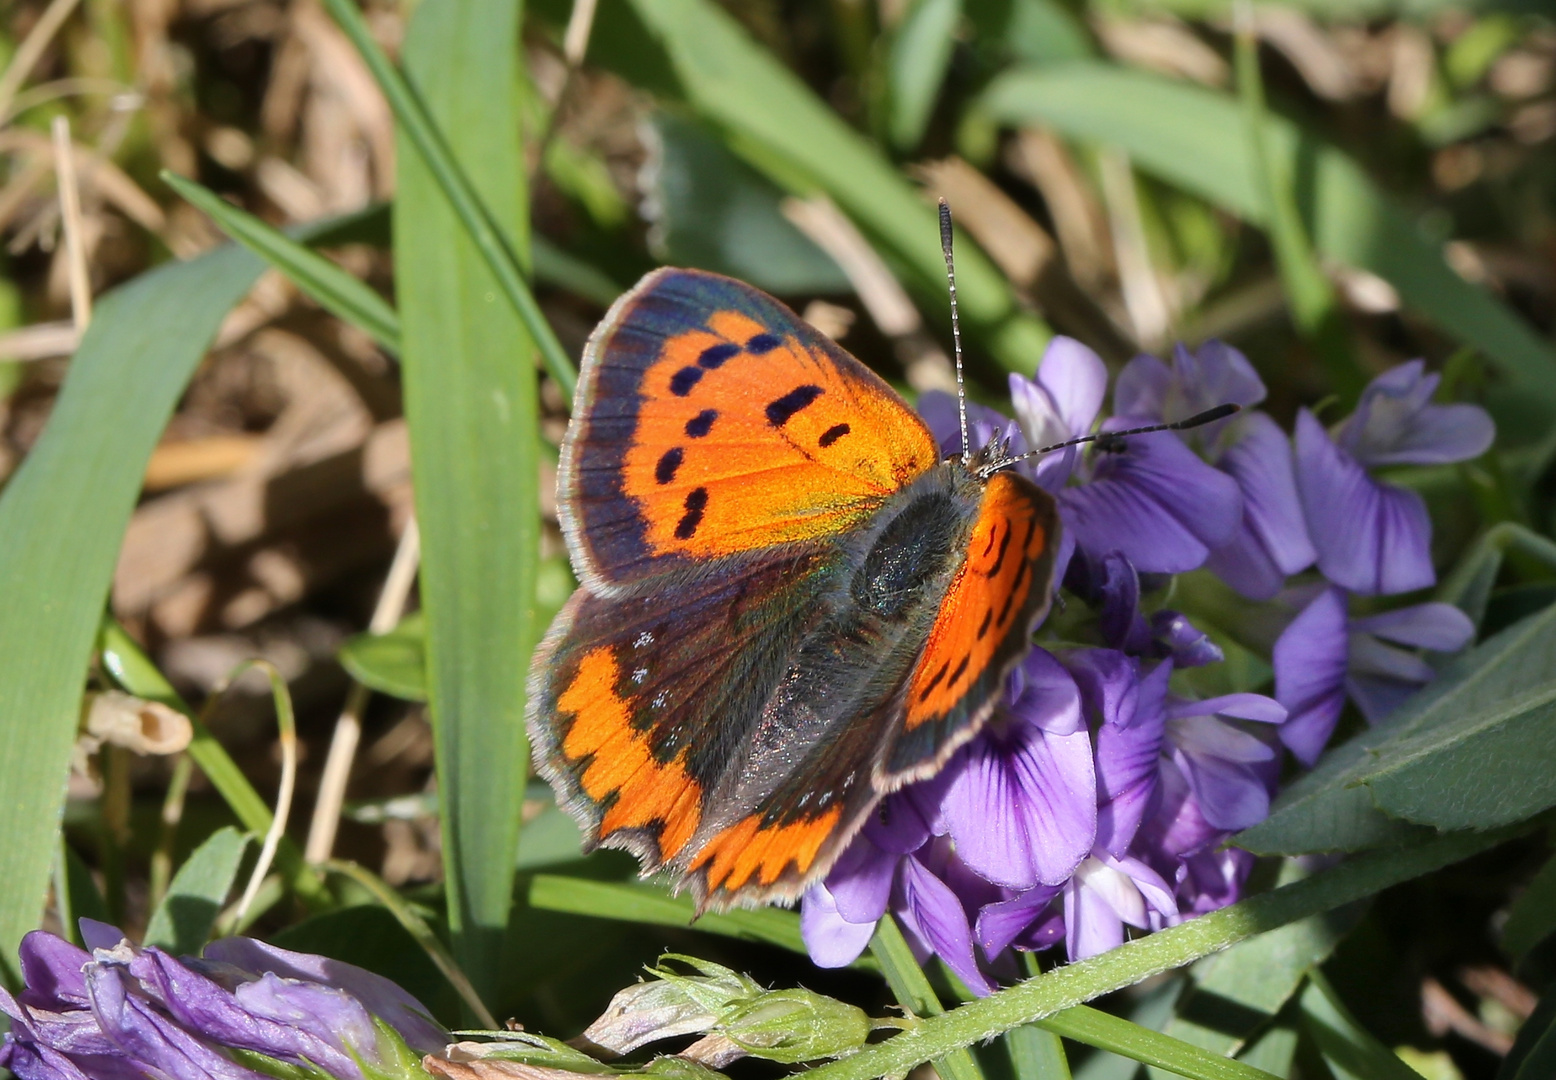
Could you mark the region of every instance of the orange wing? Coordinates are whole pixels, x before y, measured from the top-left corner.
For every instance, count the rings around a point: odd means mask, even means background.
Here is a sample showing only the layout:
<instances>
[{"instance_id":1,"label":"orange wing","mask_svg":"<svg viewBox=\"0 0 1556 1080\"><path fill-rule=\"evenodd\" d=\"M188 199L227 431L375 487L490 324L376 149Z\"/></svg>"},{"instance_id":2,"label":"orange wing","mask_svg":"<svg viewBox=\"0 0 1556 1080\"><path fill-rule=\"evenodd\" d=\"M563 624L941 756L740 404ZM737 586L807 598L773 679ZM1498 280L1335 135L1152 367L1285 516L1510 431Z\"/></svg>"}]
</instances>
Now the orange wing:
<instances>
[{"instance_id":1,"label":"orange wing","mask_svg":"<svg viewBox=\"0 0 1556 1080\"><path fill-rule=\"evenodd\" d=\"M879 782L888 788L935 773L958 746L970 739L991 711L1007 672L1026 654L1033 630L1047 610L1052 590L1053 563L1060 534L1054 499L1018 473L1001 472L988 479L963 562L943 598L919 662L908 682L902 728L882 765Z\"/></svg>"},{"instance_id":2,"label":"orange wing","mask_svg":"<svg viewBox=\"0 0 1556 1080\"><path fill-rule=\"evenodd\" d=\"M939 453L929 429L883 381L775 300L737 281L700 271L665 269L650 274L615 305L586 348L573 423L564 442L559 483L561 516L582 582L606 590L688 563L830 536L861 524L891 495L935 464Z\"/></svg>"}]
</instances>

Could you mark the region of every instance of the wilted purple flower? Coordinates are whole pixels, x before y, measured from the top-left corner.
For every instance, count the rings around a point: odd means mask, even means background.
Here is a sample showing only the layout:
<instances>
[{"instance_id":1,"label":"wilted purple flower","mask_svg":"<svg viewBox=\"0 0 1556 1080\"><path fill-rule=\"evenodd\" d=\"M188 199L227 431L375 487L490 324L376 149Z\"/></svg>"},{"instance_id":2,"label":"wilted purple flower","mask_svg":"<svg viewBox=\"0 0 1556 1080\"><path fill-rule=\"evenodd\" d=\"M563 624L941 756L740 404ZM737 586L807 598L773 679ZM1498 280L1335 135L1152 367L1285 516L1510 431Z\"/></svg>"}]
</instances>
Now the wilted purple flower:
<instances>
[{"instance_id":1,"label":"wilted purple flower","mask_svg":"<svg viewBox=\"0 0 1556 1080\"><path fill-rule=\"evenodd\" d=\"M1255 370L1240 352L1218 341L1210 341L1193 353L1179 344L1170 365L1153 356L1143 355L1132 360L1119 375L1114 398L1117 413L1135 423L1179 421L1223 403L1239 404L1245 411L1228 419L1179 433L1182 441L1198 449L1207 462L1234 479L1242 498L1242 517L1233 535L1209 556L1208 566L1242 594L1261 600L1275 596L1288 576L1310 566L1316 557L1298 497L1289 440L1268 415L1250 409L1264 400L1267 391Z\"/></svg>"},{"instance_id":2,"label":"wilted purple flower","mask_svg":"<svg viewBox=\"0 0 1556 1080\"><path fill-rule=\"evenodd\" d=\"M1365 390L1354 413L1329 433L1306 409L1299 414L1296 429L1297 481L1312 537L1317 548L1319 568L1327 579L1359 594L1393 594L1430 586L1436 580L1430 557L1430 521L1420 495L1372 479L1367 469L1398 464L1444 464L1475 458L1489 447L1495 435L1491 419L1481 407L1467 404L1434 405L1429 402L1441 376L1425 373L1423 361L1418 360L1397 366L1376 378Z\"/></svg>"},{"instance_id":3,"label":"wilted purple flower","mask_svg":"<svg viewBox=\"0 0 1556 1080\"><path fill-rule=\"evenodd\" d=\"M1377 723L1435 675L1435 670L1410 648L1450 653L1462 648L1473 638L1474 626L1462 610L1445 603L1425 603L1357 619L1348 618L1346 591L1332 585L1319 593L1284 630L1273 649L1277 699L1289 709L1290 717L1280 730L1280 738L1302 763L1311 766L1318 758L1335 728L1347 694L1355 701L1369 723Z\"/></svg>"},{"instance_id":4,"label":"wilted purple flower","mask_svg":"<svg viewBox=\"0 0 1556 1080\"><path fill-rule=\"evenodd\" d=\"M41 930L26 936L20 950L25 987L15 999L0 990L0 1006L13 1020L0 1059L21 1080L55 1080L153 1076L184 1080L250 1080L264 1074L239 1062L244 1051L289 1066L312 1067L344 1080L365 1080L364 1065L378 1077L416 1074L421 1055L442 1050L449 1038L419 1003L386 979L350 965L236 938L212 944L203 958L174 958L157 948L139 949L126 942L115 928L82 920L84 936L95 946L91 954Z\"/></svg>"}]
</instances>

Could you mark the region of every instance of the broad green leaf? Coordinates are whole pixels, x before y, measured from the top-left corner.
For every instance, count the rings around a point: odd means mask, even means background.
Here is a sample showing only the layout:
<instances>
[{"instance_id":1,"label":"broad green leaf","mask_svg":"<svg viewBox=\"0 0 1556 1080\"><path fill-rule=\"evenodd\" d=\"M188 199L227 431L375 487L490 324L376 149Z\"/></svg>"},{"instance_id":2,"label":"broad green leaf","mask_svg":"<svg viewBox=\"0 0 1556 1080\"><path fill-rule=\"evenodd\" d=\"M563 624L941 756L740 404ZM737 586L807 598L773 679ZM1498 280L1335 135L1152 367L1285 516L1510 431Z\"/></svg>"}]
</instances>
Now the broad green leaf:
<instances>
[{"instance_id":1,"label":"broad green leaf","mask_svg":"<svg viewBox=\"0 0 1556 1080\"><path fill-rule=\"evenodd\" d=\"M1314 971L1300 999L1303 1022L1337 1080L1421 1080L1420 1075L1358 1024L1320 973Z\"/></svg>"},{"instance_id":2,"label":"broad green leaf","mask_svg":"<svg viewBox=\"0 0 1556 1080\"><path fill-rule=\"evenodd\" d=\"M1548 767L1556 748L1556 612L1555 608L1507 629L1449 664L1438 678L1380 726L1363 732L1329 754L1278 798L1269 819L1238 836L1237 844L1263 854L1355 850L1398 839L1406 826L1387 815L1442 829L1484 828L1521 819L1556 802L1556 774Z\"/></svg>"},{"instance_id":3,"label":"broad green leaf","mask_svg":"<svg viewBox=\"0 0 1556 1080\"><path fill-rule=\"evenodd\" d=\"M702 117L721 129L730 147L785 188L801 196L824 192L875 242L904 277L904 283L934 305L926 310L944 312L946 290L935 208L862 136L850 128L791 71L753 40L726 11L710 0L628 0L634 12L667 53L681 92ZM1040 321L1019 311L1009 282L975 246L964 240L957 249L958 301L964 328L974 335L1010 370L1031 373L1050 334ZM614 18L611 2L601 7L599 20ZM607 59L618 64L631 63L618 52Z\"/></svg>"},{"instance_id":4,"label":"broad green leaf","mask_svg":"<svg viewBox=\"0 0 1556 1080\"><path fill-rule=\"evenodd\" d=\"M1525 393L1549 407L1556 405L1556 354L1519 317L1487 291L1466 282L1445 264L1439 246L1428 240L1352 160L1283 119L1269 117L1265 144L1276 170L1295 179L1301 214L1318 252L1344 264L1368 269L1394 284L1403 302L1422 318L1482 352ZM1142 72L1104 64L1076 64L1008 73L993 81L982 103L995 116L1010 124L1043 123L1070 137L1120 146L1138 166L1251 222L1268 227L1267 202L1257 182L1246 127L1236 101L1227 95Z\"/></svg>"},{"instance_id":5,"label":"broad green leaf","mask_svg":"<svg viewBox=\"0 0 1556 1080\"><path fill-rule=\"evenodd\" d=\"M420 611L406 617L391 630L383 634L362 633L349 638L339 650L339 661L352 677L373 690L406 700L427 701L425 617Z\"/></svg>"},{"instance_id":6,"label":"broad green leaf","mask_svg":"<svg viewBox=\"0 0 1556 1080\"><path fill-rule=\"evenodd\" d=\"M1252 1035L1267 1024L1296 992L1310 969L1324 961L1355 923L1361 909L1354 906L1296 922L1248 940L1196 964L1163 1033L1221 1055L1237 1055ZM1288 862L1278 884L1285 884L1307 876ZM1165 1080L1165 1074L1153 1069L1153 1080Z\"/></svg>"},{"instance_id":7,"label":"broad green leaf","mask_svg":"<svg viewBox=\"0 0 1556 1080\"><path fill-rule=\"evenodd\" d=\"M392 353L399 350L399 321L394 309L376 292L336 264L249 213L239 209L192 180L164 171L161 178L193 205L208 215L226 234L277 269L305 293L334 315L364 331Z\"/></svg>"},{"instance_id":8,"label":"broad green leaf","mask_svg":"<svg viewBox=\"0 0 1556 1080\"><path fill-rule=\"evenodd\" d=\"M1556 987L1548 988L1535 1010L1522 1024L1514 1044L1498 1074L1497 1080L1545 1080L1556 1075Z\"/></svg>"},{"instance_id":9,"label":"broad green leaf","mask_svg":"<svg viewBox=\"0 0 1556 1080\"><path fill-rule=\"evenodd\" d=\"M784 217L779 207L784 191L736 156L702 123L663 109L652 120L657 139L657 167L648 172L657 214L652 238L657 256L670 265L693 266L733 276L776 294L849 292L852 286L834 261Z\"/></svg>"},{"instance_id":10,"label":"broad green leaf","mask_svg":"<svg viewBox=\"0 0 1556 1080\"><path fill-rule=\"evenodd\" d=\"M508 922L527 759L523 709L528 659L538 634L534 605L539 536L536 349L515 309L500 302L503 286L449 204L443 187L402 128L394 215L396 290L402 325L402 359L417 511L422 536L421 597L427 628L427 682L434 730L449 919L456 958L481 997L490 1001L498 984L502 937ZM518 35L521 10L516 0L449 0L418 6L408 25L403 54L409 78L456 160L495 218L508 250L527 251L527 218L519 103Z\"/></svg>"},{"instance_id":11,"label":"broad green leaf","mask_svg":"<svg viewBox=\"0 0 1556 1080\"><path fill-rule=\"evenodd\" d=\"M1520 957L1556 931L1556 855L1549 859L1522 893L1513 901L1502 934L1502 947L1509 955Z\"/></svg>"},{"instance_id":12,"label":"broad green leaf","mask_svg":"<svg viewBox=\"0 0 1556 1080\"><path fill-rule=\"evenodd\" d=\"M56 837L69 758L76 733L83 682L121 542L150 454L194 367L203 356L223 317L255 281L263 264L243 249L223 248L190 262L166 264L103 296L41 436L0 497L0 666L0 753L14 766L0 771L0 804L8 807L6 842L0 846L0 963L9 969L21 936L37 925L57 848Z\"/></svg>"},{"instance_id":13,"label":"broad green leaf","mask_svg":"<svg viewBox=\"0 0 1556 1080\"><path fill-rule=\"evenodd\" d=\"M249 844L249 836L228 825L216 831L189 855L173 878L168 891L147 925L144 944L158 946L175 955L196 955L207 941L235 880Z\"/></svg>"},{"instance_id":14,"label":"broad green leaf","mask_svg":"<svg viewBox=\"0 0 1556 1080\"><path fill-rule=\"evenodd\" d=\"M888 131L892 144L903 152L912 151L922 140L947 73L956 40L956 30L962 15L962 0L916 0L901 23L891 43L887 68L890 109Z\"/></svg>"}]
</instances>

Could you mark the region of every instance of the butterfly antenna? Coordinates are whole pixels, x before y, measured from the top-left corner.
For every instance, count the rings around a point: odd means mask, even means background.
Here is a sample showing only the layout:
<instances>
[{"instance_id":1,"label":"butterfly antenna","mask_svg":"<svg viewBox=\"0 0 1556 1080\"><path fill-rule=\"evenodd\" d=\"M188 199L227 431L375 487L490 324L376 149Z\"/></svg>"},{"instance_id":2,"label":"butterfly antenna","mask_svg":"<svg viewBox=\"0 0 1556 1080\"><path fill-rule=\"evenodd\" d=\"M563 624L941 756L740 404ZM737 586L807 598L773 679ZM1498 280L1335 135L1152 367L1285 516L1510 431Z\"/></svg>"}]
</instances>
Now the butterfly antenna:
<instances>
[{"instance_id":1,"label":"butterfly antenna","mask_svg":"<svg viewBox=\"0 0 1556 1080\"><path fill-rule=\"evenodd\" d=\"M1073 446L1103 440L1111 440L1163 431L1187 430L1217 421L1238 413L1241 407L1236 404L1224 403L1182 420L1113 432L1103 432L1081 436L1030 451L1017 456L999 461L982 471L980 476L985 478L993 473L1030 458L1045 455Z\"/></svg>"},{"instance_id":2,"label":"butterfly antenna","mask_svg":"<svg viewBox=\"0 0 1556 1080\"><path fill-rule=\"evenodd\" d=\"M965 464L969 453L969 442L962 349L960 336L953 253L953 233L951 213L947 200L942 197L939 201L939 221L941 244L946 266L949 293L961 442L961 457Z\"/></svg>"}]
</instances>

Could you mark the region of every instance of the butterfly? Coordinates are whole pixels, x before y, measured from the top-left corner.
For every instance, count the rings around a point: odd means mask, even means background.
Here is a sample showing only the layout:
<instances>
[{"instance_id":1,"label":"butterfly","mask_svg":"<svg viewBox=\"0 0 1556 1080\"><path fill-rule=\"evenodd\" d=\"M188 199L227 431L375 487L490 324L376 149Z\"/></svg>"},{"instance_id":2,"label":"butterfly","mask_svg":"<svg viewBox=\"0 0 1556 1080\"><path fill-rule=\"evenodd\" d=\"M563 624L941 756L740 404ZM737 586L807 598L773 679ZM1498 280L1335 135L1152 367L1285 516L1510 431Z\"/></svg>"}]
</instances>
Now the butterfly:
<instances>
[{"instance_id":1,"label":"butterfly","mask_svg":"<svg viewBox=\"0 0 1556 1080\"><path fill-rule=\"evenodd\" d=\"M586 847L624 848L638 857L645 877L663 870L696 896L699 911L793 899L824 876L885 795L936 773L984 725L1049 606L1060 526L1053 497L1007 465L1000 446L943 457L930 429L882 379L775 299L736 280L694 269L654 270L614 304L585 347L572 421L560 451L558 514L580 586L557 616L531 663L527 721L536 767L583 830ZM942 234L949 262L949 218L942 215Z\"/></svg>"}]
</instances>

